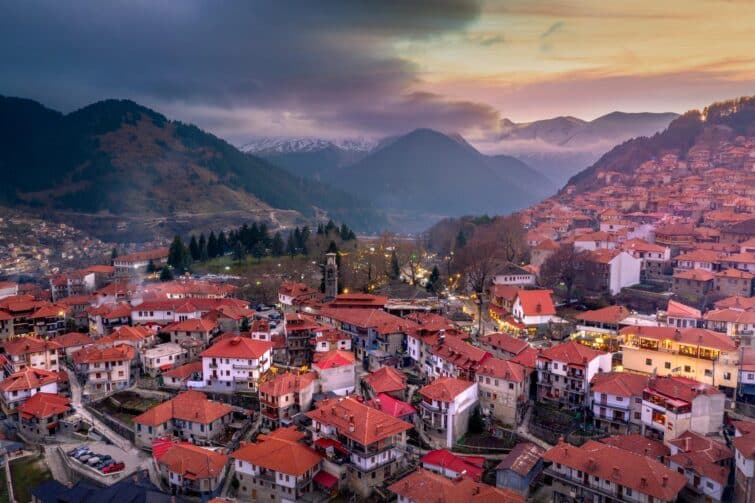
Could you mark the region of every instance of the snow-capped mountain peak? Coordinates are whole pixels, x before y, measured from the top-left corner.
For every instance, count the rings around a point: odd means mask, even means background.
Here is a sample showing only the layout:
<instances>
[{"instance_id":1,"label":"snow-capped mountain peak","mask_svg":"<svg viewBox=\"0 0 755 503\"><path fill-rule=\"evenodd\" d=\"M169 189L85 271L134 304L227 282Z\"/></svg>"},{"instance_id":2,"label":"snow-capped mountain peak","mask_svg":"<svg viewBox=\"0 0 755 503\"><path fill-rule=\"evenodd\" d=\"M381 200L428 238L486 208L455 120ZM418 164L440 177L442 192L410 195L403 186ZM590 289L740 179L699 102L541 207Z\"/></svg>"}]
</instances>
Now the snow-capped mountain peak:
<instances>
[{"instance_id":1,"label":"snow-capped mountain peak","mask_svg":"<svg viewBox=\"0 0 755 503\"><path fill-rule=\"evenodd\" d=\"M330 148L338 148L342 150L357 152L369 152L377 144L373 141L361 138L353 139L327 140L319 138L302 137L300 138L258 138L247 143L238 148L243 151L249 153L284 153L307 152L316 152Z\"/></svg>"}]
</instances>

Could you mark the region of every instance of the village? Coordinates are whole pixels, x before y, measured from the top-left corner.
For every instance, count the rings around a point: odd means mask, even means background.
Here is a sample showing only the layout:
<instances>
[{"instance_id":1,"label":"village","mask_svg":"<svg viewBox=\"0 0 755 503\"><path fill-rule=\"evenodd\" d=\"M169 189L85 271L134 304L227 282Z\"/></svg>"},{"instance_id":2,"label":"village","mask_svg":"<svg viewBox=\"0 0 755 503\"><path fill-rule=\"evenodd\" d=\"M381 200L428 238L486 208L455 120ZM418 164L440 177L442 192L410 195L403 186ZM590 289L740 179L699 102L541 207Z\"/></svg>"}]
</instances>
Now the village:
<instances>
[{"instance_id":1,"label":"village","mask_svg":"<svg viewBox=\"0 0 755 503\"><path fill-rule=\"evenodd\" d=\"M169 267L167 247L117 256L110 265L97 265L49 276L49 288L11 282L0 284L0 330L3 379L0 383L0 406L5 417L3 448L9 460L42 455L53 476L30 489L34 501L76 490L101 497L127 490L191 500L250 501L327 501L348 498L423 502L442 493L446 501L564 501L596 497L628 501L750 501L755 453L755 375L753 271L755 264L755 220L735 217L709 232L698 226L683 235L684 222L634 225L620 209L610 208L598 213L600 232L532 243L532 264L502 266L491 279L484 311L455 322L446 301L431 297L403 299L368 293L339 293L337 254L326 254L322 292L302 282L282 281L276 305L251 305L231 283L183 277L168 281L145 281L146 269ZM538 269L566 243L601 259L602 268L583 289L612 297L648 278L674 278L663 307L649 314L620 304L578 311L558 301L553 290L538 286ZM530 229L527 240L549 230L546 222ZM629 234L641 226L653 242ZM692 285L692 275L708 281L704 289Z\"/></svg>"}]
</instances>

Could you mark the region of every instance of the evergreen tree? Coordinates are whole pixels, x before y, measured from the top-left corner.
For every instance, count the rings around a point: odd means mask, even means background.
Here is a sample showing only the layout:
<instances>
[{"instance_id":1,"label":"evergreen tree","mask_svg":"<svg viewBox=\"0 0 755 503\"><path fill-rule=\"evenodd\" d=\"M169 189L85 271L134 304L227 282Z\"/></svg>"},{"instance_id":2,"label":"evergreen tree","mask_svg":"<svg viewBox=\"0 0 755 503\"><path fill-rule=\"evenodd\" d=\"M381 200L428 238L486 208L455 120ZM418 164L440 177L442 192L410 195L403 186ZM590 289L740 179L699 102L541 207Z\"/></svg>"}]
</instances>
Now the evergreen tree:
<instances>
[{"instance_id":1,"label":"evergreen tree","mask_svg":"<svg viewBox=\"0 0 755 503\"><path fill-rule=\"evenodd\" d=\"M258 263L261 262L261 258L265 255L266 250L264 245L262 241L258 241L254 246L251 251L253 256L256 258Z\"/></svg>"},{"instance_id":2,"label":"evergreen tree","mask_svg":"<svg viewBox=\"0 0 755 503\"><path fill-rule=\"evenodd\" d=\"M338 229L336 225L333 221L332 219L327 222L327 223L324 230L326 235L329 235L331 232L339 230Z\"/></svg>"},{"instance_id":3,"label":"evergreen tree","mask_svg":"<svg viewBox=\"0 0 755 503\"><path fill-rule=\"evenodd\" d=\"M439 270L437 266L434 266L430 276L428 280L427 287L427 291L434 293L439 293L441 285L441 280Z\"/></svg>"},{"instance_id":4,"label":"evergreen tree","mask_svg":"<svg viewBox=\"0 0 755 503\"><path fill-rule=\"evenodd\" d=\"M211 230L206 243L207 255L210 258L214 258L220 255L218 242L216 237L214 231Z\"/></svg>"},{"instance_id":5,"label":"evergreen tree","mask_svg":"<svg viewBox=\"0 0 755 503\"><path fill-rule=\"evenodd\" d=\"M111 265L113 265L114 261L118 256L118 252L116 248L115 247L111 250L110 259Z\"/></svg>"},{"instance_id":6,"label":"evergreen tree","mask_svg":"<svg viewBox=\"0 0 755 503\"><path fill-rule=\"evenodd\" d=\"M269 235L268 225L264 222L259 225L259 242L261 242L265 248L269 247L271 244L271 239Z\"/></svg>"},{"instance_id":7,"label":"evergreen tree","mask_svg":"<svg viewBox=\"0 0 755 503\"><path fill-rule=\"evenodd\" d=\"M182 275L189 270L191 262L191 256L189 251L183 243L178 235L176 235L169 248L168 265L173 267L175 274Z\"/></svg>"},{"instance_id":8,"label":"evergreen tree","mask_svg":"<svg viewBox=\"0 0 755 503\"><path fill-rule=\"evenodd\" d=\"M279 257L285 253L285 244L281 235L280 232L276 232L272 240L271 247L271 254L275 257Z\"/></svg>"},{"instance_id":9,"label":"evergreen tree","mask_svg":"<svg viewBox=\"0 0 755 503\"><path fill-rule=\"evenodd\" d=\"M204 234L202 233L198 242L200 254L200 261L207 261L209 258L209 243L205 239ZM214 249L216 245L213 245Z\"/></svg>"},{"instance_id":10,"label":"evergreen tree","mask_svg":"<svg viewBox=\"0 0 755 503\"><path fill-rule=\"evenodd\" d=\"M455 247L457 250L462 248L466 245L467 239L462 230L460 229L457 235L456 240L456 245Z\"/></svg>"},{"instance_id":11,"label":"evergreen tree","mask_svg":"<svg viewBox=\"0 0 755 503\"><path fill-rule=\"evenodd\" d=\"M247 317L243 317L240 324L239 330L242 332L248 332L250 329L250 323L248 318Z\"/></svg>"},{"instance_id":12,"label":"evergreen tree","mask_svg":"<svg viewBox=\"0 0 755 503\"><path fill-rule=\"evenodd\" d=\"M249 229L249 234L247 242L245 244L247 247L247 251L251 251L254 246L259 242L260 238L260 234L259 227L255 221Z\"/></svg>"},{"instance_id":13,"label":"evergreen tree","mask_svg":"<svg viewBox=\"0 0 755 503\"><path fill-rule=\"evenodd\" d=\"M243 247L247 250L251 248L251 230L245 222L242 226L237 233L237 240L241 242Z\"/></svg>"},{"instance_id":14,"label":"evergreen tree","mask_svg":"<svg viewBox=\"0 0 755 503\"><path fill-rule=\"evenodd\" d=\"M310 238L311 234L309 227L305 225L302 229L301 234L301 253L305 256L309 254L308 246L308 242Z\"/></svg>"},{"instance_id":15,"label":"evergreen tree","mask_svg":"<svg viewBox=\"0 0 755 503\"><path fill-rule=\"evenodd\" d=\"M243 244L240 240L237 240L234 246L233 251L233 258L235 261L242 262L245 258L245 248Z\"/></svg>"},{"instance_id":16,"label":"evergreen tree","mask_svg":"<svg viewBox=\"0 0 755 503\"><path fill-rule=\"evenodd\" d=\"M169 267L171 266L166 266L161 269L160 275L159 277L160 281L170 281L174 279L173 273L171 268Z\"/></svg>"},{"instance_id":17,"label":"evergreen tree","mask_svg":"<svg viewBox=\"0 0 755 503\"><path fill-rule=\"evenodd\" d=\"M316 235L324 235L325 232L322 223L318 223L317 229L316 233L318 234Z\"/></svg>"},{"instance_id":18,"label":"evergreen tree","mask_svg":"<svg viewBox=\"0 0 755 503\"><path fill-rule=\"evenodd\" d=\"M192 234L190 239L189 248L190 253L193 260L197 261L200 257L200 252L199 245L195 236Z\"/></svg>"},{"instance_id":19,"label":"evergreen tree","mask_svg":"<svg viewBox=\"0 0 755 503\"><path fill-rule=\"evenodd\" d=\"M400 277L400 268L397 255L395 249L392 252L390 263L390 267L388 273L389 278L395 280Z\"/></svg>"},{"instance_id":20,"label":"evergreen tree","mask_svg":"<svg viewBox=\"0 0 755 503\"><path fill-rule=\"evenodd\" d=\"M340 237L342 241L346 241L348 240L349 230L348 226L344 223L341 226L339 231Z\"/></svg>"},{"instance_id":21,"label":"evergreen tree","mask_svg":"<svg viewBox=\"0 0 755 503\"><path fill-rule=\"evenodd\" d=\"M299 253L302 249L302 236L301 231L297 225L293 233L294 245L296 249L297 253Z\"/></svg>"},{"instance_id":22,"label":"evergreen tree","mask_svg":"<svg viewBox=\"0 0 755 503\"><path fill-rule=\"evenodd\" d=\"M151 274L155 272L157 270L154 263L152 259L150 259L148 263L146 268L146 272L147 274Z\"/></svg>"},{"instance_id":23,"label":"evergreen tree","mask_svg":"<svg viewBox=\"0 0 755 503\"><path fill-rule=\"evenodd\" d=\"M293 259L296 255L297 254L295 241L293 234L294 233L289 233L288 236L286 246L286 253Z\"/></svg>"},{"instance_id":24,"label":"evergreen tree","mask_svg":"<svg viewBox=\"0 0 755 503\"><path fill-rule=\"evenodd\" d=\"M229 250L229 244L225 232L221 230L217 237L216 256L222 256L226 254ZM210 235L210 240L212 237L212 232Z\"/></svg>"}]
</instances>

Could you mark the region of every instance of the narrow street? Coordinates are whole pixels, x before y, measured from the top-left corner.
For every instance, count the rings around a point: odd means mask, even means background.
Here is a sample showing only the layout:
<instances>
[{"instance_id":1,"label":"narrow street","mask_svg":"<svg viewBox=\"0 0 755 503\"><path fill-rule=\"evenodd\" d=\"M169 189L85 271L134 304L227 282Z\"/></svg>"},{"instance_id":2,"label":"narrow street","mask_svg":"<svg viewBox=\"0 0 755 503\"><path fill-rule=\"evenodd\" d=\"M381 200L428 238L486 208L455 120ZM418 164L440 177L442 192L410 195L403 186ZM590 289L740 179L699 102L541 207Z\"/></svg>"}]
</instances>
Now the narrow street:
<instances>
[{"instance_id":1,"label":"narrow street","mask_svg":"<svg viewBox=\"0 0 755 503\"><path fill-rule=\"evenodd\" d=\"M529 431L528 427L533 408L537 404L533 403L528 407L524 417L521 423L517 426L516 433L522 437L527 439L533 443L547 450L553 447L553 445L547 443L531 434Z\"/></svg>"}]
</instances>

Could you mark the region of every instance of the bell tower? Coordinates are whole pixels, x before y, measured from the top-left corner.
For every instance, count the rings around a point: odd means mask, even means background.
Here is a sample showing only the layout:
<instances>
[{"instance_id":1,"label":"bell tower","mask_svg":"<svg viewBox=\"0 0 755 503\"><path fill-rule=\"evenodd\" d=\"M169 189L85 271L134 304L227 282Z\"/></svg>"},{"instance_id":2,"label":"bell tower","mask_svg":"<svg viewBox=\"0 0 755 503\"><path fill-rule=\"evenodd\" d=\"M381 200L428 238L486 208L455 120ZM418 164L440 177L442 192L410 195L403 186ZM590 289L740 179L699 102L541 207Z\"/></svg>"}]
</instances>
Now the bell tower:
<instances>
[{"instance_id":1,"label":"bell tower","mask_svg":"<svg viewBox=\"0 0 755 503\"><path fill-rule=\"evenodd\" d=\"M336 253L326 253L326 262L324 270L325 301L331 301L335 299L338 291L338 267L336 259Z\"/></svg>"}]
</instances>

